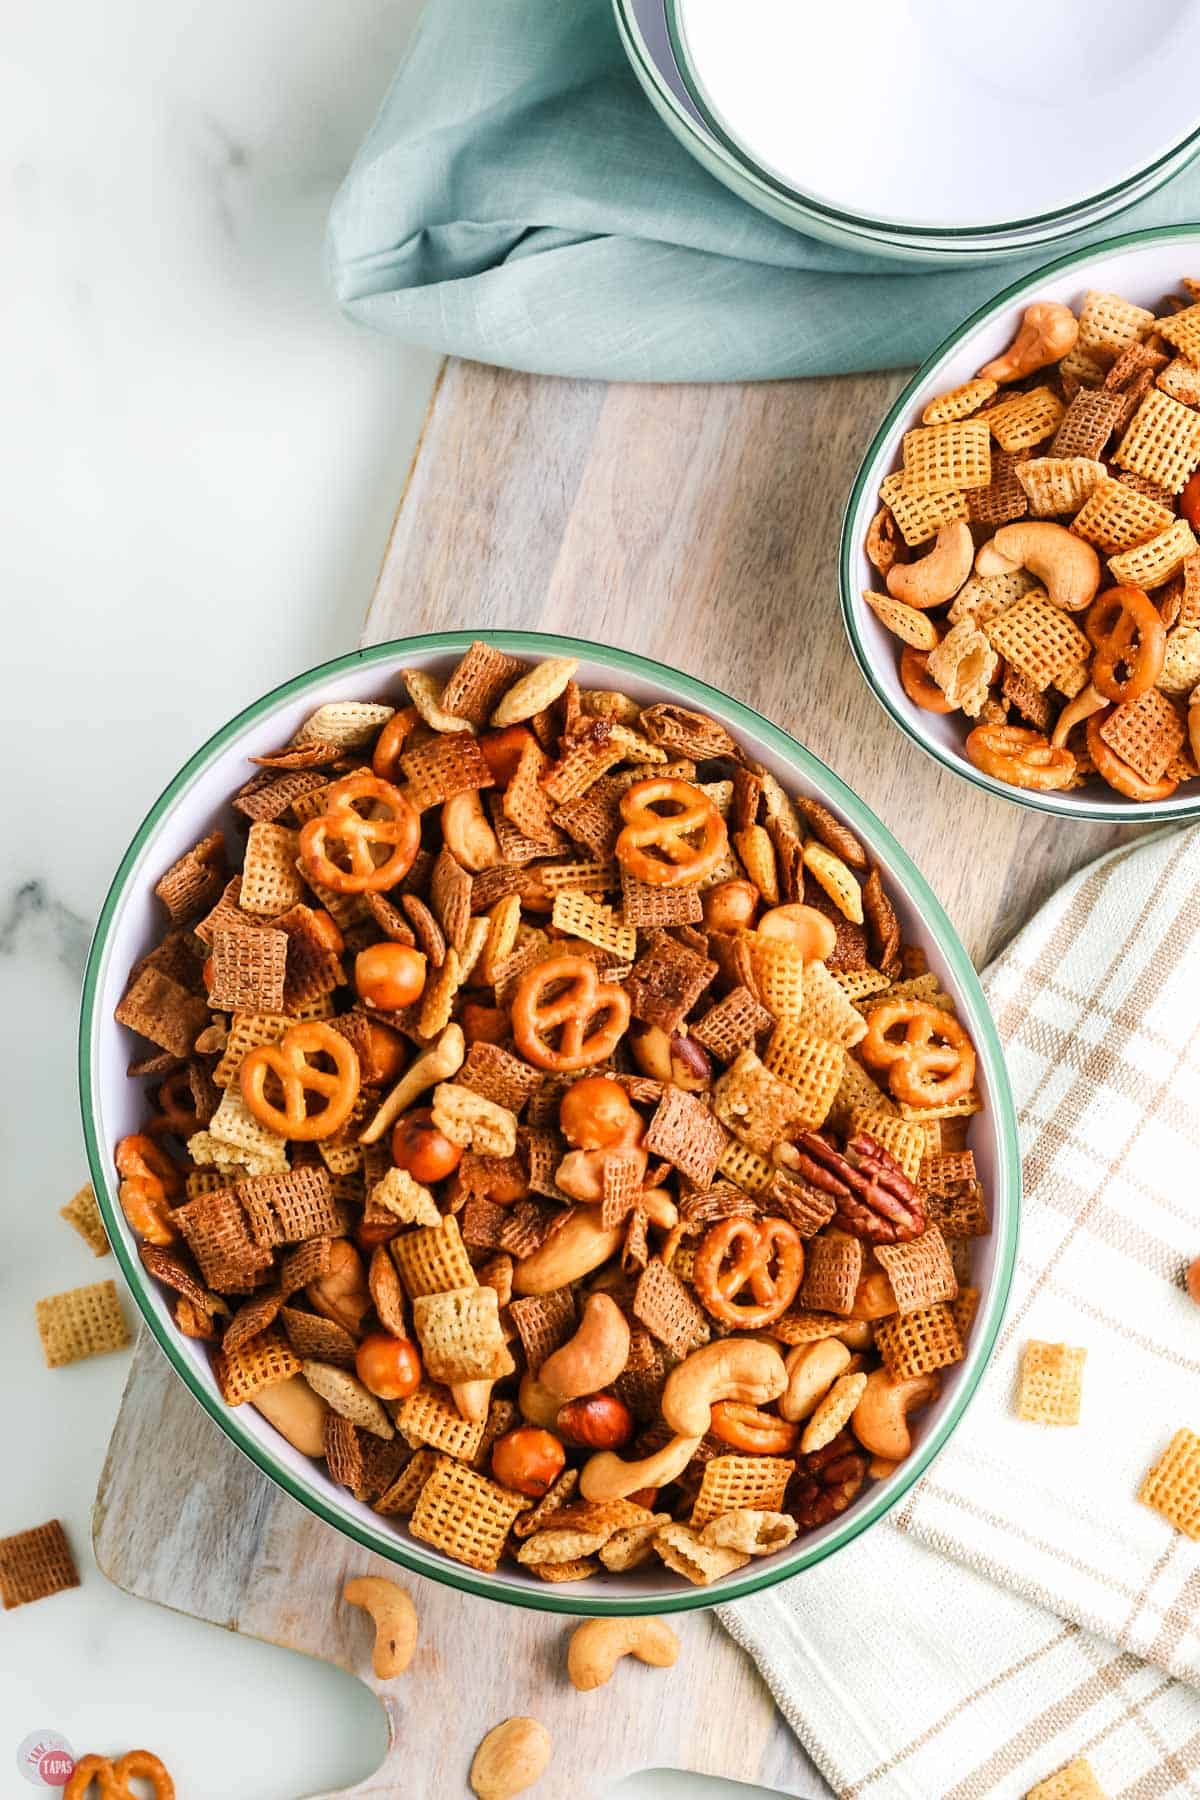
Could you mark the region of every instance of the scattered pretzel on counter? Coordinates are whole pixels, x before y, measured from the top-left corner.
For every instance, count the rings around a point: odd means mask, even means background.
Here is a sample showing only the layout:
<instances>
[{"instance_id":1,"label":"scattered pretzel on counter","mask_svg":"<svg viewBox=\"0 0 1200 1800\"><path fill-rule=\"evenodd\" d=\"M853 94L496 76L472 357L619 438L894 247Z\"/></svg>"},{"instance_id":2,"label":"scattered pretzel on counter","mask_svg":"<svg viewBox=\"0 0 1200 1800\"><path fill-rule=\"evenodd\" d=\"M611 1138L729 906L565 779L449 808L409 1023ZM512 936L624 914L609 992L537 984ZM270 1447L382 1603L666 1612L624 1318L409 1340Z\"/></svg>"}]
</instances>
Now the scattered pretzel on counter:
<instances>
[{"instance_id":1,"label":"scattered pretzel on counter","mask_svg":"<svg viewBox=\"0 0 1200 1800\"><path fill-rule=\"evenodd\" d=\"M1200 773L1200 404L1200 284L1184 279L1182 289L1145 308L1108 292L1088 291L1076 312L1059 301L1029 305L1012 345L972 379L930 401L903 440L902 465L885 478L864 549L882 584L863 596L881 624L900 641L899 677L910 702L926 712L963 714L965 758L991 778L1030 791L1061 792L1106 786L1134 802L1162 801Z\"/></svg>"},{"instance_id":2,"label":"scattered pretzel on counter","mask_svg":"<svg viewBox=\"0 0 1200 1800\"><path fill-rule=\"evenodd\" d=\"M919 944L906 938L868 845L814 796L791 796L707 714L579 686L569 658L531 667L480 641L442 679L411 670L406 696L325 704L231 796L247 835L233 855L213 833L159 878L165 933L134 970L117 1018L143 1039L130 1071L147 1084L148 1118L116 1148L119 1200L182 1331L206 1345L226 1403L254 1406L273 1429L396 1528L475 1569L493 1571L505 1557L542 1582L570 1582L659 1562L681 1580L707 1585L836 1518L911 1442L910 1421L962 1354L976 1300L970 1249L989 1221L967 1134L981 1107L973 1045ZM371 1577L345 1590L376 1619L375 1671L386 1680L413 1654L415 1621L401 1591ZM1111 608L1097 619L1118 651L1148 640L1141 615ZM603 1681L607 1648L580 1681Z\"/></svg>"}]
</instances>

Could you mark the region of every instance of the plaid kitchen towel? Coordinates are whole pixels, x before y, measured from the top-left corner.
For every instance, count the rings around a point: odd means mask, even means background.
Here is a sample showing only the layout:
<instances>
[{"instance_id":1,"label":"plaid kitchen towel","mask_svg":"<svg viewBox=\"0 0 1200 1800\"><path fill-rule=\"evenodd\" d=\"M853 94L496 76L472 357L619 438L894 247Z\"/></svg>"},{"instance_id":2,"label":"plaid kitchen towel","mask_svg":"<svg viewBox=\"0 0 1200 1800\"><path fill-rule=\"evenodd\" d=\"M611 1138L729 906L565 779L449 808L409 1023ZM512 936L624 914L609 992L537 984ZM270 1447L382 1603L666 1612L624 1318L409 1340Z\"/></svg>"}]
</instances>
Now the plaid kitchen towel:
<instances>
[{"instance_id":1,"label":"plaid kitchen towel","mask_svg":"<svg viewBox=\"0 0 1200 1800\"><path fill-rule=\"evenodd\" d=\"M1017 1279L994 1358L957 1435L882 1527L792 1583L720 1613L728 1629L757 1659L783 1710L842 1800L997 1800L1020 1795L1076 1756L1087 1756L1106 1795L1134 1800L1200 1793L1200 1549L1136 1499L1142 1477L1181 1425L1200 1430L1200 1310L1187 1298L1183 1273L1200 1248L1200 828L1157 835L1108 855L1066 883L985 974L985 988L1004 1043L1019 1117L1026 1179ZM1081 1424L1075 1427L1038 1426L1015 1418L1013 1400L1021 1352L1031 1338L1086 1348Z\"/></svg>"}]
</instances>

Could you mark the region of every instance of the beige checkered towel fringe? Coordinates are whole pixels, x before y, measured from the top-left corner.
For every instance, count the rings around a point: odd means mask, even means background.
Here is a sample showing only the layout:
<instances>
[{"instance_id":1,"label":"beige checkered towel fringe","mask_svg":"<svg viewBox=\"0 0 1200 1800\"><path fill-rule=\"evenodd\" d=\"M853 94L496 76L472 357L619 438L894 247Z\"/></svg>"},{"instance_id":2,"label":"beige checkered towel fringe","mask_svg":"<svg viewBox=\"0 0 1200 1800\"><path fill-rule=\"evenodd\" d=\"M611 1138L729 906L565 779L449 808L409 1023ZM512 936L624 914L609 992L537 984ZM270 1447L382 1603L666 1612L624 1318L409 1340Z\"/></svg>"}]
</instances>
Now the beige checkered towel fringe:
<instances>
[{"instance_id":1,"label":"beige checkered towel fringe","mask_svg":"<svg viewBox=\"0 0 1200 1800\"><path fill-rule=\"evenodd\" d=\"M1183 1288L1184 1269L1200 1248L1200 830L1161 834L1103 858L1067 883L987 972L984 983L1007 1053L1022 1137L1026 1190L1016 1282L993 1362L959 1434L883 1527L793 1583L720 1612L727 1629L754 1654L790 1722L842 1800L1003 1800L1020 1795L1076 1756L1086 1756L1111 1800L1200 1794L1200 1549L1135 1499L1142 1477L1180 1425L1200 1430L1200 1315ZM1012 1406L1021 1351L1030 1338L1088 1347L1081 1424L1058 1429L1018 1421Z\"/></svg>"}]
</instances>

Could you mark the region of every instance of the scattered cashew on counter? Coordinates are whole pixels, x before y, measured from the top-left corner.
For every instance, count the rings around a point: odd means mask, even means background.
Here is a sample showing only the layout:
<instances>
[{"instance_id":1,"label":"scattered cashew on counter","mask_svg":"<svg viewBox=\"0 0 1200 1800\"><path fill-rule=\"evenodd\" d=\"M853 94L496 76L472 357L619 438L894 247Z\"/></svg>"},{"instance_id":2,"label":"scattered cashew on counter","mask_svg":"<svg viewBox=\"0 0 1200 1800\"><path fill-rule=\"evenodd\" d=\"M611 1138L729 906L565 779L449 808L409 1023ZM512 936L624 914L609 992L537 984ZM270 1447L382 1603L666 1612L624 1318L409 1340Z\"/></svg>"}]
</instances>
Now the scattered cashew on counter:
<instances>
[{"instance_id":1,"label":"scattered cashew on counter","mask_svg":"<svg viewBox=\"0 0 1200 1800\"><path fill-rule=\"evenodd\" d=\"M411 1662L417 1644L418 1620L415 1605L407 1591L387 1578L367 1576L350 1579L342 1590L345 1601L366 1611L374 1622L377 1631L372 1660L373 1671L379 1680L389 1680L404 1672Z\"/></svg>"},{"instance_id":2,"label":"scattered cashew on counter","mask_svg":"<svg viewBox=\"0 0 1200 1800\"><path fill-rule=\"evenodd\" d=\"M678 1656L679 1642L675 1632L664 1622L656 1618L636 1617L632 1618L592 1618L579 1625L573 1632L568 1649L567 1668L570 1681L578 1691L587 1692L607 1683L621 1658L629 1654L651 1667L664 1668L673 1666Z\"/></svg>"}]
</instances>

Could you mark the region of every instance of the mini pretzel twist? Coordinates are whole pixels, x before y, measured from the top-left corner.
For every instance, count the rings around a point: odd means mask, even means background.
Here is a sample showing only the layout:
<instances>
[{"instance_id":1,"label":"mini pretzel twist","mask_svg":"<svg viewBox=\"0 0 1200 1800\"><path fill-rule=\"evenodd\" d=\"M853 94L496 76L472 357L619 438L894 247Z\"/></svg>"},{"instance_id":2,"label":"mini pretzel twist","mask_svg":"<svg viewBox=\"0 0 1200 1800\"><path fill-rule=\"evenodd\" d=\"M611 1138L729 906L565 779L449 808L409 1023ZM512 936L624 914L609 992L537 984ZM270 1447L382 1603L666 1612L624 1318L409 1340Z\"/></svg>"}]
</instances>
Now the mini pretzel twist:
<instances>
[{"instance_id":1,"label":"mini pretzel twist","mask_svg":"<svg viewBox=\"0 0 1200 1800\"><path fill-rule=\"evenodd\" d=\"M595 965L587 958L569 954L540 963L522 977L511 1004L514 1039L523 1056L535 1066L549 1071L570 1072L601 1063L610 1055L629 1024L630 999L619 985L600 982ZM557 1046L550 1044L547 1034L558 1031Z\"/></svg>"},{"instance_id":2,"label":"mini pretzel twist","mask_svg":"<svg viewBox=\"0 0 1200 1800\"><path fill-rule=\"evenodd\" d=\"M323 1022L315 1019L290 1027L278 1044L260 1046L247 1054L238 1074L242 1095L253 1116L268 1129L296 1141L313 1141L331 1136L349 1119L359 1091L360 1077L358 1055L347 1039ZM275 1074L283 1090L282 1110L266 1097L267 1072ZM315 1112L308 1112L307 1097L310 1092L326 1097L327 1104ZM312 1059L323 1053L334 1062L334 1073L318 1067Z\"/></svg>"},{"instance_id":3,"label":"mini pretzel twist","mask_svg":"<svg viewBox=\"0 0 1200 1800\"><path fill-rule=\"evenodd\" d=\"M336 893L350 894L382 891L397 885L411 867L420 843L420 818L405 794L391 783L366 772L353 773L332 786L324 812L303 826L300 836L300 859L309 878ZM349 869L332 859L329 846L338 845ZM375 861L375 846L391 846L390 854L381 862ZM369 816L356 811L356 803L370 801L375 811Z\"/></svg>"},{"instance_id":4,"label":"mini pretzel twist","mask_svg":"<svg viewBox=\"0 0 1200 1800\"><path fill-rule=\"evenodd\" d=\"M1162 671L1166 645L1166 628L1155 604L1143 590L1128 585L1109 589L1098 597L1088 612L1084 627L1095 649L1091 673L1092 685L1106 698L1118 704L1135 700L1154 686Z\"/></svg>"},{"instance_id":5,"label":"mini pretzel twist","mask_svg":"<svg viewBox=\"0 0 1200 1800\"><path fill-rule=\"evenodd\" d=\"M77 1762L63 1792L63 1800L84 1800L96 1785L99 1791L99 1800L138 1800L128 1784L131 1777L147 1782L153 1787L155 1800L175 1800L176 1786L162 1761L154 1754L143 1749L135 1749L124 1754L114 1763L109 1759L96 1754L88 1754Z\"/></svg>"},{"instance_id":6,"label":"mini pretzel twist","mask_svg":"<svg viewBox=\"0 0 1200 1800\"><path fill-rule=\"evenodd\" d=\"M629 874L649 885L678 886L696 884L712 871L725 855L727 844L726 824L711 799L691 784L675 777L657 777L634 783L621 798L620 811L625 824L616 841L615 856ZM655 809L668 804L675 810L663 813Z\"/></svg>"},{"instance_id":7,"label":"mini pretzel twist","mask_svg":"<svg viewBox=\"0 0 1200 1800\"><path fill-rule=\"evenodd\" d=\"M976 726L967 736L965 748L968 759L984 772L1011 785L1033 790L1054 791L1068 787L1076 774L1076 757L1066 746L1054 746L1036 731L1006 724Z\"/></svg>"},{"instance_id":8,"label":"mini pretzel twist","mask_svg":"<svg viewBox=\"0 0 1200 1800\"><path fill-rule=\"evenodd\" d=\"M744 1329L760 1328L778 1318L793 1301L803 1275L804 1255L801 1239L793 1226L778 1217L755 1220L733 1216L710 1228L695 1257L693 1279L698 1295L709 1312L724 1323ZM749 1285L754 1301L739 1303L737 1297Z\"/></svg>"},{"instance_id":9,"label":"mini pretzel twist","mask_svg":"<svg viewBox=\"0 0 1200 1800\"><path fill-rule=\"evenodd\" d=\"M889 1087L896 1098L910 1105L927 1106L950 1104L970 1091L975 1075L976 1053L967 1034L952 1015L923 1001L909 999L882 1003L868 1014L868 1029L858 1048L863 1059L870 1067L887 1070ZM898 1029L904 1033L899 1039L894 1035Z\"/></svg>"}]
</instances>

